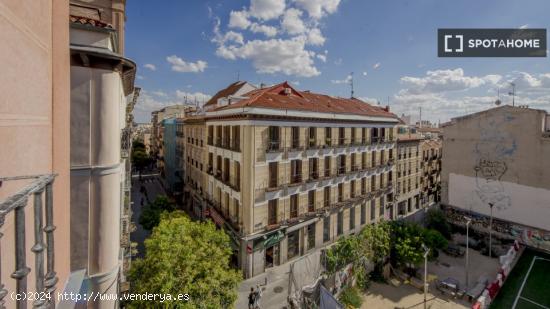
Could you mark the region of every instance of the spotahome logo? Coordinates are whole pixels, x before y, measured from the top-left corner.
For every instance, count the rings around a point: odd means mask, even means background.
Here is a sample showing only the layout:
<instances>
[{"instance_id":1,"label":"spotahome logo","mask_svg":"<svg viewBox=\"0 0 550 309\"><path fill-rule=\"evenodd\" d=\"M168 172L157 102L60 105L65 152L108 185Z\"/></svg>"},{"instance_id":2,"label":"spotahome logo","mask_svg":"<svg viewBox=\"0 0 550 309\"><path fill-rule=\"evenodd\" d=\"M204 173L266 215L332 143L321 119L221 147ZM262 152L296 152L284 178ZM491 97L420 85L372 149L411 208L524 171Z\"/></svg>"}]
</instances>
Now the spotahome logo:
<instances>
[{"instance_id":1,"label":"spotahome logo","mask_svg":"<svg viewBox=\"0 0 550 309\"><path fill-rule=\"evenodd\" d=\"M438 57L547 57L547 40L546 29L438 29Z\"/></svg>"}]
</instances>

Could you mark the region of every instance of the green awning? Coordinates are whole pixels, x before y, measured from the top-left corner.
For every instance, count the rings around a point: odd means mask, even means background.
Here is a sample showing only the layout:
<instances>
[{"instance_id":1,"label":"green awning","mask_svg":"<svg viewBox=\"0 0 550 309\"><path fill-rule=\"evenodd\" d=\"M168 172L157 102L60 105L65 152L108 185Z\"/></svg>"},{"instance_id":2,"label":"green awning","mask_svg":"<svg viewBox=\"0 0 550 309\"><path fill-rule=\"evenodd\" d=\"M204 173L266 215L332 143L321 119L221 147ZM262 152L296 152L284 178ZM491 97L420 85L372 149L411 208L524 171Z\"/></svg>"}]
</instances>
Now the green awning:
<instances>
[{"instance_id":1,"label":"green awning","mask_svg":"<svg viewBox=\"0 0 550 309\"><path fill-rule=\"evenodd\" d=\"M285 235L283 231L279 230L263 237L263 239L261 238L256 240L254 244L254 251L262 250L262 249L270 247L278 243L283 239Z\"/></svg>"}]
</instances>

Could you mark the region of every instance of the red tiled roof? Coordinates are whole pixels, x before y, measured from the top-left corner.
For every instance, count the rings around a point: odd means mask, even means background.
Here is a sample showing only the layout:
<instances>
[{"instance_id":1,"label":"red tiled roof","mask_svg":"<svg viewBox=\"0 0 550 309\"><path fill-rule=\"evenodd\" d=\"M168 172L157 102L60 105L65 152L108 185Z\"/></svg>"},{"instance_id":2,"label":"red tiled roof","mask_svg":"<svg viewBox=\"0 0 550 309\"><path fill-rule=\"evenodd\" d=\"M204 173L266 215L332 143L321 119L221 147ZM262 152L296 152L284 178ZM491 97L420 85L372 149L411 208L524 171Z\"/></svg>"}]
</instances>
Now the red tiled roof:
<instances>
[{"instance_id":1,"label":"red tiled roof","mask_svg":"<svg viewBox=\"0 0 550 309\"><path fill-rule=\"evenodd\" d=\"M206 102L204 106L216 105L218 100L218 99L232 95L236 93L246 82L244 81L238 81L231 84L227 87L217 92L211 99Z\"/></svg>"},{"instance_id":2,"label":"red tiled roof","mask_svg":"<svg viewBox=\"0 0 550 309\"><path fill-rule=\"evenodd\" d=\"M290 86L287 81L273 86L261 89L253 90L243 96L249 97L233 104L216 108L212 111L228 110L234 108L255 107L290 110L319 112L324 113L330 113L349 114L367 116L374 116L389 117L399 119L396 115L381 107L374 106L355 98L341 98L305 91L299 91ZM285 89L290 89L290 94L285 94Z\"/></svg>"},{"instance_id":3,"label":"red tiled roof","mask_svg":"<svg viewBox=\"0 0 550 309\"><path fill-rule=\"evenodd\" d=\"M111 24L93 18L87 17L82 16L70 15L70 22L79 24L95 26L95 27L112 29L113 28Z\"/></svg>"}]
</instances>

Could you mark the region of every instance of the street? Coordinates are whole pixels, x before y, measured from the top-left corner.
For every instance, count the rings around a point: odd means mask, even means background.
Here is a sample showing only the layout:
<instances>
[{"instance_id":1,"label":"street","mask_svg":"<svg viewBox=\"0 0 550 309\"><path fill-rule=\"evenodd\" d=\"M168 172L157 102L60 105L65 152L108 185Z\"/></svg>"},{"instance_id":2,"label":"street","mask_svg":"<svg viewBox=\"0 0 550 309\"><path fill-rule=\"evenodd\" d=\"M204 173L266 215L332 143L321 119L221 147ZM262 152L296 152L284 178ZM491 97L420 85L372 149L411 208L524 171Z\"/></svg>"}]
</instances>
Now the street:
<instances>
[{"instance_id":1,"label":"street","mask_svg":"<svg viewBox=\"0 0 550 309\"><path fill-rule=\"evenodd\" d=\"M131 241L137 243L137 253L135 257L144 258L145 247L144 246L144 240L149 236L150 232L144 229L139 222L139 218L141 214L142 208L146 206L149 202L154 200L157 195L164 195L165 193L164 189L161 184L158 173L143 173L140 181L138 174L132 176L132 221L136 227L135 231L130 234ZM141 187L145 187L143 193L141 191Z\"/></svg>"}]
</instances>

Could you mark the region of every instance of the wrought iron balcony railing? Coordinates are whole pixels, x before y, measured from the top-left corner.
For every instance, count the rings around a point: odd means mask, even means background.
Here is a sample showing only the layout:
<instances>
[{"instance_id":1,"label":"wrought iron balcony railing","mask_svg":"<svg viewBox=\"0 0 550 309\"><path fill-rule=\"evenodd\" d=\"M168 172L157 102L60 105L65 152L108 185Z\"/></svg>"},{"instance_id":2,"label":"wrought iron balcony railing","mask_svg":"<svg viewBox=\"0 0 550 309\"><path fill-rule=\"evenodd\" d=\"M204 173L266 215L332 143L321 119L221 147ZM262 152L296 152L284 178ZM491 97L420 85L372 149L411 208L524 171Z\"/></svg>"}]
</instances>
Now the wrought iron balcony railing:
<instances>
[{"instance_id":1,"label":"wrought iron balcony railing","mask_svg":"<svg viewBox=\"0 0 550 309\"><path fill-rule=\"evenodd\" d=\"M25 223L26 207L31 197L32 199L34 223L34 244L31 249L35 256L34 275L36 292L54 293L58 279L54 267L54 233L55 227L53 222L54 218L53 211L53 185L55 174L46 174L48 175L12 177L0 178L0 182L15 181L31 181L26 186L0 203L0 227L2 227L8 214L13 212L15 227L14 235L15 241L15 270L10 276L16 280L16 295L24 295L27 291L27 277L32 270L26 264L27 260L26 237L27 227ZM33 307L54 307L54 299L39 299L34 300ZM0 282L0 306L3 307L8 291L4 288L4 284ZM17 304L25 307L26 299ZM4 251L0 257L4 259L8 253ZM3 266L0 259L0 269Z\"/></svg>"}]
</instances>

